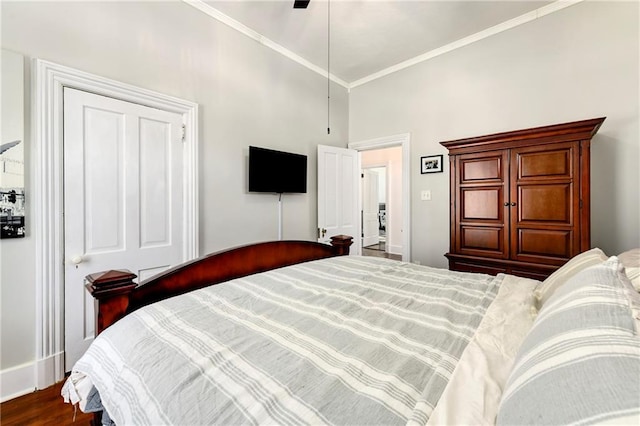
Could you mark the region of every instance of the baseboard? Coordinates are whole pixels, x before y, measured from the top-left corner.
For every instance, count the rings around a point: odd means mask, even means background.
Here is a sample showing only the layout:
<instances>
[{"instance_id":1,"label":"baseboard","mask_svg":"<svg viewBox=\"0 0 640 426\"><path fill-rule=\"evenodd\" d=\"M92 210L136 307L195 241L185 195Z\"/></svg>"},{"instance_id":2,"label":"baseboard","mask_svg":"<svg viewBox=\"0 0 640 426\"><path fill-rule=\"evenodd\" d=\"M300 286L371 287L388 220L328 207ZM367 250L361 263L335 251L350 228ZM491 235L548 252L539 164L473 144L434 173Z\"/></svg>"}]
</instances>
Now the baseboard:
<instances>
[{"instance_id":1,"label":"baseboard","mask_svg":"<svg viewBox=\"0 0 640 426\"><path fill-rule=\"evenodd\" d=\"M35 362L29 363L3 370L0 371L0 402L4 402L17 397L27 394L36 390L35 369Z\"/></svg>"},{"instance_id":2,"label":"baseboard","mask_svg":"<svg viewBox=\"0 0 640 426\"><path fill-rule=\"evenodd\" d=\"M387 252L392 254L401 255L403 254L403 247L400 245L388 245L387 248Z\"/></svg>"},{"instance_id":3,"label":"baseboard","mask_svg":"<svg viewBox=\"0 0 640 426\"><path fill-rule=\"evenodd\" d=\"M29 393L39 389L44 389L64 379L64 352L62 352L43 359L13 367L0 371L0 402L4 402Z\"/></svg>"},{"instance_id":4,"label":"baseboard","mask_svg":"<svg viewBox=\"0 0 640 426\"><path fill-rule=\"evenodd\" d=\"M44 389L64 379L64 352L60 352L38 361L37 360L36 369L36 389Z\"/></svg>"}]
</instances>

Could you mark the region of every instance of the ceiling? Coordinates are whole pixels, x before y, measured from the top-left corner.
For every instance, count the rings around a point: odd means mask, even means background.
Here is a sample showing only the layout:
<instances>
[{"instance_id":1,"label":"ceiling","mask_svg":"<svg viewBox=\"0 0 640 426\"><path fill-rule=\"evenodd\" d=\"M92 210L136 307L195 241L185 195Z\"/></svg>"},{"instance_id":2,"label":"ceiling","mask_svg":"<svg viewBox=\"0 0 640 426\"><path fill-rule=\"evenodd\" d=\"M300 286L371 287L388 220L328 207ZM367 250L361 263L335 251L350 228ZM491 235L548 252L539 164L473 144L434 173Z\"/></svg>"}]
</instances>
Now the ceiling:
<instances>
[{"instance_id":1,"label":"ceiling","mask_svg":"<svg viewBox=\"0 0 640 426\"><path fill-rule=\"evenodd\" d=\"M223 1L205 0L206 5L231 18L326 72L328 61L328 32L330 36L329 67L331 74L349 85L403 62L448 45L538 9L554 2L544 1L503 0L498 1L416 0L410 1L392 0L311 0L307 9L293 9L293 0L229 0Z\"/></svg>"}]
</instances>

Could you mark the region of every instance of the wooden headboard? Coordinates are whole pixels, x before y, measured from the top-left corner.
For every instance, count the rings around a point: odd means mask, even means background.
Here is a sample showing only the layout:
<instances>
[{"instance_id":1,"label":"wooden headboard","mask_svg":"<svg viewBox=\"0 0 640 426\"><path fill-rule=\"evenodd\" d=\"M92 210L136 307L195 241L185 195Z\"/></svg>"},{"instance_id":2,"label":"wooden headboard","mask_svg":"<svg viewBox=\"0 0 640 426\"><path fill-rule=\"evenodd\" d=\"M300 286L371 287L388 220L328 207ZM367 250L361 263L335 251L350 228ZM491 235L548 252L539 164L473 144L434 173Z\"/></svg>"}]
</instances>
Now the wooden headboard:
<instances>
[{"instance_id":1,"label":"wooden headboard","mask_svg":"<svg viewBox=\"0 0 640 426\"><path fill-rule=\"evenodd\" d=\"M127 314L145 305L197 289L253 274L308 261L349 254L349 248L352 243L352 237L343 235L331 237L331 245L307 241L275 241L248 245L210 254L177 266L137 284L133 281L137 276L129 270L111 270L91 274L86 277L86 287L96 301L96 335Z\"/></svg>"}]
</instances>

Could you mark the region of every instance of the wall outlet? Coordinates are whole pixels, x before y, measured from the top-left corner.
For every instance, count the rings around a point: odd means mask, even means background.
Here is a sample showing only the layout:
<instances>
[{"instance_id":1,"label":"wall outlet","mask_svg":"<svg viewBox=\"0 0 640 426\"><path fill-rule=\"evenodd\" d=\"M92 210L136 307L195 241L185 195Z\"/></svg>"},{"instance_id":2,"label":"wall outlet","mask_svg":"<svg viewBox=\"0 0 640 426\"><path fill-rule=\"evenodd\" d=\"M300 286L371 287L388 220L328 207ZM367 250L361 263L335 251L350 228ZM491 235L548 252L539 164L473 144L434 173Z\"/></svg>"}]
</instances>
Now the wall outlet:
<instances>
[{"instance_id":1,"label":"wall outlet","mask_svg":"<svg viewBox=\"0 0 640 426\"><path fill-rule=\"evenodd\" d=\"M431 191L429 190L422 190L421 193L421 200L424 201L430 201L431 199Z\"/></svg>"}]
</instances>

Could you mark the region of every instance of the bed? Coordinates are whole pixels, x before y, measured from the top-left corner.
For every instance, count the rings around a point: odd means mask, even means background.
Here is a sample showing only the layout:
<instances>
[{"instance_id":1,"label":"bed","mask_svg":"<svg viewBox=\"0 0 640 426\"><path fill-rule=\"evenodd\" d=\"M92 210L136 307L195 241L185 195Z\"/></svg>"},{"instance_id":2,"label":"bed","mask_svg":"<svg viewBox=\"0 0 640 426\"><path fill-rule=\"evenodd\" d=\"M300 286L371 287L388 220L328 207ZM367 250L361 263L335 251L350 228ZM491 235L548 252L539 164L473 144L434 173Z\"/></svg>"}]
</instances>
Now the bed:
<instances>
[{"instance_id":1,"label":"bed","mask_svg":"<svg viewBox=\"0 0 640 426\"><path fill-rule=\"evenodd\" d=\"M104 424L412 424L640 424L640 295L631 282L638 279L638 250L610 258L596 248L577 256L543 282L504 274L495 276L439 269L381 258L347 256L351 238L338 235L330 246L307 242L262 243L204 257L137 285L127 270L90 275L87 286L98 301L98 337L75 366L62 391L66 401L79 404L83 411L104 411Z\"/></svg>"}]
</instances>

